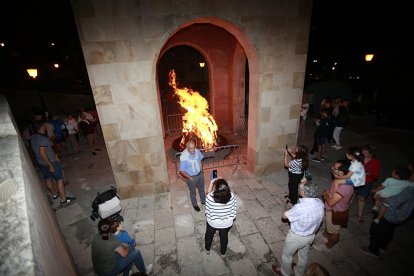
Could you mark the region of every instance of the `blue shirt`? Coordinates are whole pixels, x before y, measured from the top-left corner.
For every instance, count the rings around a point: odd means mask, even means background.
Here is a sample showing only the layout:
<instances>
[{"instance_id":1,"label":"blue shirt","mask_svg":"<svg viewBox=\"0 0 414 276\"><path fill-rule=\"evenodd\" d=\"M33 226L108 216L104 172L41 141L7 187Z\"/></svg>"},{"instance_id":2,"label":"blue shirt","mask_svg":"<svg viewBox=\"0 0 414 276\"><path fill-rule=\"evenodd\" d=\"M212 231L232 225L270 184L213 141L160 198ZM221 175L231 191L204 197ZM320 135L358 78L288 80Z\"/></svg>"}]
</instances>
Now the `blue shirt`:
<instances>
[{"instance_id":1,"label":"blue shirt","mask_svg":"<svg viewBox=\"0 0 414 276\"><path fill-rule=\"evenodd\" d=\"M134 248L135 244L135 240L131 238L127 232L128 231L122 230L121 229L120 233L117 234L119 235L115 235L115 237L119 242L123 244L127 244L132 248Z\"/></svg>"},{"instance_id":2,"label":"blue shirt","mask_svg":"<svg viewBox=\"0 0 414 276\"><path fill-rule=\"evenodd\" d=\"M189 153L187 150L184 150L180 157L180 171L185 171L188 175L193 176L197 175L201 172L202 168L202 166L201 162L204 157L200 150L196 149L194 154Z\"/></svg>"},{"instance_id":3,"label":"blue shirt","mask_svg":"<svg viewBox=\"0 0 414 276\"><path fill-rule=\"evenodd\" d=\"M398 224L404 222L411 214L413 210L414 206L414 187L412 186L406 188L398 194L394 196L389 197L384 201L383 205L388 208L384 216L387 221L394 224Z\"/></svg>"}]
</instances>

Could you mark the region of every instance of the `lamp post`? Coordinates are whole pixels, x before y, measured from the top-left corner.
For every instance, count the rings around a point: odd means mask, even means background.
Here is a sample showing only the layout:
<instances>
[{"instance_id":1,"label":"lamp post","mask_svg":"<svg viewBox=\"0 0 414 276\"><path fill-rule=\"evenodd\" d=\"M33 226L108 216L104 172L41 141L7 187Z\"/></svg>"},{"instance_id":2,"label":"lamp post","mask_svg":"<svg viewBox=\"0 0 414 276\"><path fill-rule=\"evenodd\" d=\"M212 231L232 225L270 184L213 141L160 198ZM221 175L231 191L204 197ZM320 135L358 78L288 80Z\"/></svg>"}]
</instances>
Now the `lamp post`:
<instances>
[{"instance_id":1,"label":"lamp post","mask_svg":"<svg viewBox=\"0 0 414 276\"><path fill-rule=\"evenodd\" d=\"M199 64L201 71L201 81L204 82L204 71L203 71L205 66L205 62L199 62Z\"/></svg>"},{"instance_id":2,"label":"lamp post","mask_svg":"<svg viewBox=\"0 0 414 276\"><path fill-rule=\"evenodd\" d=\"M38 74L38 72L36 68L30 68L28 69L27 70L28 74L31 79L31 83L37 78ZM47 110L43 97L40 91L38 90L37 90L40 101L44 112ZM31 86L32 90L34 86L32 84Z\"/></svg>"}]
</instances>

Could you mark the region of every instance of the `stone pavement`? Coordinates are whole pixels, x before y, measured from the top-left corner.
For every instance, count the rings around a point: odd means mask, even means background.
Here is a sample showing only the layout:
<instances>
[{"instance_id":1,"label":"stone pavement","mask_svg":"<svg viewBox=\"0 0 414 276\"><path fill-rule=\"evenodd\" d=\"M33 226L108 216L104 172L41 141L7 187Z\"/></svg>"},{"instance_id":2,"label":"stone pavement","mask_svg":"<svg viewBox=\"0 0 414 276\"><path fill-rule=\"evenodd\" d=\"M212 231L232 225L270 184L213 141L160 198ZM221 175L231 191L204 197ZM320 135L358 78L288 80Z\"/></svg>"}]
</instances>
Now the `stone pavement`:
<instances>
[{"instance_id":1,"label":"stone pavement","mask_svg":"<svg viewBox=\"0 0 414 276\"><path fill-rule=\"evenodd\" d=\"M285 237L289 229L288 224L281 221L281 216L284 205L283 198L287 192L287 174L285 170L262 177L256 177L246 171L246 139L223 131L231 144L240 144L242 149L241 164L237 166L218 168L218 175L228 180L238 199L237 219L229 234L229 247L225 258L220 258L218 236L216 235L210 255L206 255L204 248L205 218L203 211L197 213L192 208L189 197L188 189L183 181L175 179L174 164L167 154L170 182L170 192L153 196L143 196L122 201L122 213L126 230L135 238L144 258L145 264L154 264L154 275L274 275L270 266L280 260ZM90 220L91 204L97 192L102 192L115 184L106 150L94 156L88 151L84 140L82 146L84 151L77 155L63 154L62 161L66 178L70 183L66 189L79 198L76 202L65 208L56 209L56 216L73 257L79 275L94 275L91 261L90 244L97 230L97 221ZM353 202L349 227L341 230L341 241L329 251L321 252L311 248L309 262L317 262L325 266L332 275L382 275L407 274L414 246L414 220L412 219L398 228L388 251L381 259L370 257L360 252L359 248L368 244L372 202L369 200L365 209L365 223L358 223L356 217L357 201ZM406 157L399 147L405 147L398 141L407 140L409 133L372 127L370 122L371 118L359 117L350 128L343 131L342 138L344 148L337 151L328 146L327 159L320 163L310 161L310 170L320 188L319 194L330 185L330 168L335 160L344 158L347 146L373 143L377 145L382 166L381 180L389 176L394 165L407 165ZM298 141L311 148L314 126L309 119L306 128L306 136ZM375 133L385 134L391 131L395 134L386 139L378 140ZM171 146L172 137L166 137L165 142L167 153ZM321 233L318 233L315 243L322 243ZM209 170L205 174L206 185L209 178Z\"/></svg>"}]
</instances>

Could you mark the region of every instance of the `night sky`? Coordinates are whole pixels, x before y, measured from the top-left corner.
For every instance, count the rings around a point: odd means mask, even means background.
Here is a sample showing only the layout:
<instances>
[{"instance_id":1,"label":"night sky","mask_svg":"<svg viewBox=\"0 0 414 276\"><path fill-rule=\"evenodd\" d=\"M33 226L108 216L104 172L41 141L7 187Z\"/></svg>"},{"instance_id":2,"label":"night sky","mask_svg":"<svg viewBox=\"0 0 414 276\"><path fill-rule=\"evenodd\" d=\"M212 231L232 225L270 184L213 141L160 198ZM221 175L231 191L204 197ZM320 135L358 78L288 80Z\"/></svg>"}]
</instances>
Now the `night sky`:
<instances>
[{"instance_id":1,"label":"night sky","mask_svg":"<svg viewBox=\"0 0 414 276\"><path fill-rule=\"evenodd\" d=\"M330 1L314 0L309 46L307 71L316 69L308 65L310 60L317 59L328 68L334 62L339 62L338 71L344 76L325 76L329 78L336 78L341 81L349 72L356 74L367 69L362 56L369 51L376 54L371 66L370 78L375 78L378 82L375 86L379 87L380 93L387 93L390 89L407 92L412 90L409 80L413 74L412 63L413 58L408 53L413 47L410 24L413 15L409 14L410 10L406 4L377 1ZM42 62L44 67L56 62L62 65L58 75L53 69L49 77L44 75L38 77L46 83L52 83L48 89L52 91L60 86L68 86L76 88L83 82L84 91L91 92L85 84L88 80L69 0L62 0L24 1L19 0L3 2L0 11L0 42L4 41L8 45L0 48L0 88L22 87L27 80L27 75L25 71L27 65ZM46 70L52 70L49 68L38 68ZM51 46L51 41L57 45Z\"/></svg>"}]
</instances>

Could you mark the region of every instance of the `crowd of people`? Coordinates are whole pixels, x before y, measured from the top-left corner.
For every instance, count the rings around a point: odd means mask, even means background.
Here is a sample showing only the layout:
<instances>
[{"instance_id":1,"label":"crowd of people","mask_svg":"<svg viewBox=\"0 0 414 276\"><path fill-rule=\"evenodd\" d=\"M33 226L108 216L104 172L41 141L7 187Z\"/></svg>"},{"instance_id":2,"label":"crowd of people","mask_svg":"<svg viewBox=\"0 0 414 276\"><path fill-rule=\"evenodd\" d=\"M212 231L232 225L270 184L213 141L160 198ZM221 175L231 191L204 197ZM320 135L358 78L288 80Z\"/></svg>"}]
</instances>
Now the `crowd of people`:
<instances>
[{"instance_id":1,"label":"crowd of people","mask_svg":"<svg viewBox=\"0 0 414 276\"><path fill-rule=\"evenodd\" d=\"M54 114L42 111L34 111L33 116L21 125L19 125L23 140L29 154L35 164L37 164L44 179L49 196L53 201L60 197L60 206L67 205L77 198L73 196L68 196L65 190L65 186L69 183L65 178L63 170L60 161L62 157L62 153L68 150L73 154L77 154L81 152L80 140L83 137L88 141L89 149L94 155L101 150L97 145L97 141L96 136L100 129L99 124L99 119L95 109L86 109L82 108L75 113L64 113Z\"/></svg>"},{"instance_id":2,"label":"crowd of people","mask_svg":"<svg viewBox=\"0 0 414 276\"><path fill-rule=\"evenodd\" d=\"M370 228L370 235L369 246L360 248L362 252L373 257L377 257L384 253L393 237L394 229L413 215L414 201L414 168L412 162L407 166L395 166L389 177L379 184L380 161L376 156L376 147L372 145L366 145L361 148L353 146L349 147L346 152L346 159L337 160L332 166L331 171L332 182L330 188L322 192L322 199L317 198L315 188L311 178L306 175L307 165L307 148L303 145L299 145L293 150L286 148L284 155L283 165L288 170L289 182L288 210L284 211L281 217L289 222L291 228L286 238L282 256L281 267L273 265L273 271L278 275L289 275L293 270L296 275L303 275L306 265L310 246L320 251L327 251L340 241L340 231L342 227L347 227L350 215L350 208L355 196L358 201L358 223L364 223L363 212L366 201L371 194L374 205L372 211L373 217ZM315 236L322 224L323 220L325 228L322 233L324 244L313 244ZM298 263L292 263L292 256L297 253L298 257ZM294 191L299 187L299 201Z\"/></svg>"}]
</instances>

